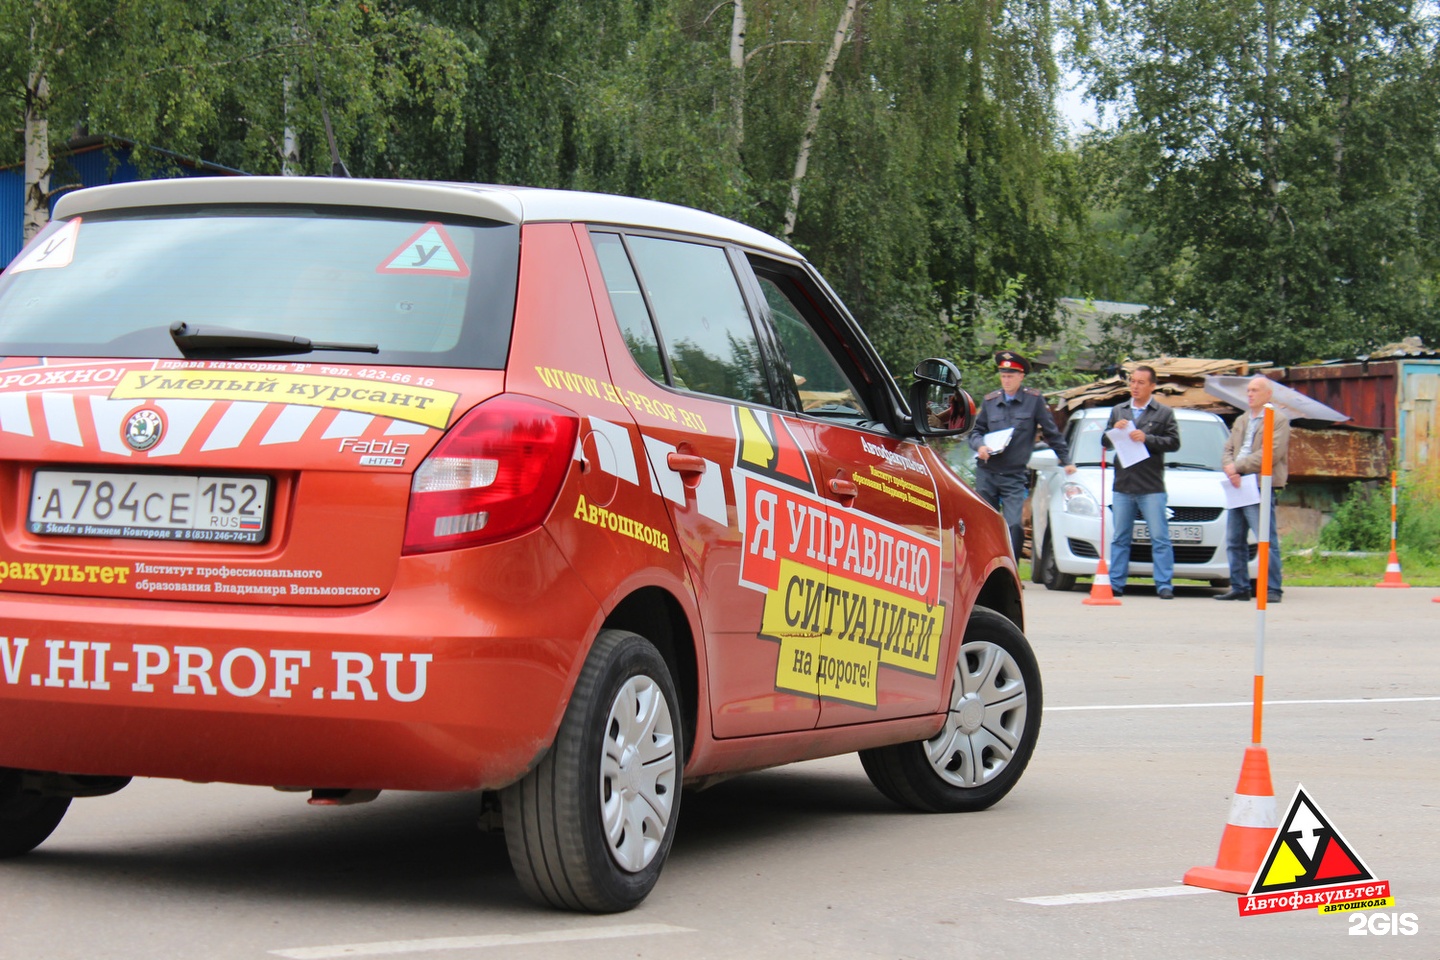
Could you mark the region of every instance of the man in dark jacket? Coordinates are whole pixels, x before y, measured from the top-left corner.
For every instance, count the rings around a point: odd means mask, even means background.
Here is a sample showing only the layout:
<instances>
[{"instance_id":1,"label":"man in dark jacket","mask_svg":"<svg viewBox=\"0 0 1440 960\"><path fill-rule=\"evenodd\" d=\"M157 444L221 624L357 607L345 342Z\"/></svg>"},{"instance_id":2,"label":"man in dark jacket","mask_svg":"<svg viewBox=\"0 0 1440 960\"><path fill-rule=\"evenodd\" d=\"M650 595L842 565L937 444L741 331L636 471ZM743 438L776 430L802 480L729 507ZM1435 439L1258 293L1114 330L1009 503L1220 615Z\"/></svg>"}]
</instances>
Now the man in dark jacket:
<instances>
[{"instance_id":1,"label":"man in dark jacket","mask_svg":"<svg viewBox=\"0 0 1440 960\"><path fill-rule=\"evenodd\" d=\"M1114 526L1111 543L1110 580L1115 597L1123 595L1130 559L1133 530L1137 514L1144 519L1150 533L1153 573L1157 594L1161 599L1173 599L1173 548L1170 538L1164 475L1164 454L1178 450L1180 442L1176 419L1172 411L1152 396L1157 383L1154 368L1140 364L1129 374L1130 402L1112 408L1105 431L1116 428L1125 432L1132 441L1143 444L1149 456L1126 467L1116 461L1112 498ZM1101 440L1107 448L1113 446L1107 436Z\"/></svg>"},{"instance_id":2,"label":"man in dark jacket","mask_svg":"<svg viewBox=\"0 0 1440 960\"><path fill-rule=\"evenodd\" d=\"M1041 432L1068 475L1076 472L1068 448L1041 393L1021 386L1029 369L1028 360L1006 349L995 356L1002 388L984 396L967 441L977 455L975 491L994 508L1001 511L1010 532L1014 557L1021 557L1024 539L1022 512L1028 486L1028 461L1034 449L1037 430Z\"/></svg>"}]
</instances>

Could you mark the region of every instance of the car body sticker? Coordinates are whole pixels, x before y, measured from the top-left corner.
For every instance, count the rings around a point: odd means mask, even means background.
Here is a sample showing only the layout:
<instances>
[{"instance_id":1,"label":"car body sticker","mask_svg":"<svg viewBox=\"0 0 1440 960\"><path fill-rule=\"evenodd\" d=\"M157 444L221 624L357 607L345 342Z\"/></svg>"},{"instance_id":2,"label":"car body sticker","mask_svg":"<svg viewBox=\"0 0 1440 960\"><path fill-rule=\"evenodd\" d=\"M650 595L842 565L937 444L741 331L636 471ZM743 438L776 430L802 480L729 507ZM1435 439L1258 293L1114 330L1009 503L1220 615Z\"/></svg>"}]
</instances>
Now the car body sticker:
<instances>
[{"instance_id":1,"label":"car body sticker","mask_svg":"<svg viewBox=\"0 0 1440 960\"><path fill-rule=\"evenodd\" d=\"M181 370L158 373L132 370L124 374L111 392L112 399L264 400L294 405L348 410L444 428L459 397L456 393L427 387L381 383L327 375L253 372L244 370Z\"/></svg>"},{"instance_id":2,"label":"car body sticker","mask_svg":"<svg viewBox=\"0 0 1440 960\"><path fill-rule=\"evenodd\" d=\"M737 466L781 482L814 492L815 486L807 460L783 418L774 413L745 407L736 407Z\"/></svg>"},{"instance_id":3,"label":"car body sticker","mask_svg":"<svg viewBox=\"0 0 1440 960\"><path fill-rule=\"evenodd\" d=\"M638 486L639 480L630 429L626 426L590 415L588 421L592 432L604 438L605 443L596 443L597 465L602 472ZM576 457L582 460L581 438L577 438Z\"/></svg>"},{"instance_id":4,"label":"car body sticker","mask_svg":"<svg viewBox=\"0 0 1440 960\"><path fill-rule=\"evenodd\" d=\"M685 507L687 490L681 475L665 467L670 454L679 452L676 446L648 436L643 437L647 454L652 491L663 496L681 507ZM705 459L706 468L700 475L694 491L697 509L700 514L722 525L728 524L721 465Z\"/></svg>"}]
</instances>

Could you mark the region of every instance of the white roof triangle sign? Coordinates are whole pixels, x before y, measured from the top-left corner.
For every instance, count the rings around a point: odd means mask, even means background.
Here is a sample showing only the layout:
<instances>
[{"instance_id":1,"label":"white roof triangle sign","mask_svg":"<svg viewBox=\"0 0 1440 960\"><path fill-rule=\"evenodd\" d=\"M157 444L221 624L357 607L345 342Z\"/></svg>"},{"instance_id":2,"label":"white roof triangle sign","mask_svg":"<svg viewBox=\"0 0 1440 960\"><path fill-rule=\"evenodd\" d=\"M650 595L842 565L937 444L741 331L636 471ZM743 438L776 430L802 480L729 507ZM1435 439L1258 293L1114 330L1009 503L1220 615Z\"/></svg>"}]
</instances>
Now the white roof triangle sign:
<instances>
[{"instance_id":1,"label":"white roof triangle sign","mask_svg":"<svg viewBox=\"0 0 1440 960\"><path fill-rule=\"evenodd\" d=\"M402 245L385 261L377 268L377 272L400 273L418 273L444 275L460 277L468 276L469 270L441 223L429 223Z\"/></svg>"}]
</instances>

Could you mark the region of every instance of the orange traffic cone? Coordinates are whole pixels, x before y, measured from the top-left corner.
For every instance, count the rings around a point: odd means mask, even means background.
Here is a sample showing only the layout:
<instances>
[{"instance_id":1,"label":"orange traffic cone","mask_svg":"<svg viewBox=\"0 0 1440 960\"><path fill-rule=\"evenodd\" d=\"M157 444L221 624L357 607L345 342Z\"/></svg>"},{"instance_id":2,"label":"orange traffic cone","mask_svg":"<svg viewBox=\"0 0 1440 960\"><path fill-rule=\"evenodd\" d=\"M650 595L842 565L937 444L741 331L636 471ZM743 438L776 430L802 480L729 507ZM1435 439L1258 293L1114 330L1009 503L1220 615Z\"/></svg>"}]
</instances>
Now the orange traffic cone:
<instances>
[{"instance_id":1,"label":"orange traffic cone","mask_svg":"<svg viewBox=\"0 0 1440 960\"><path fill-rule=\"evenodd\" d=\"M1081 602L1088 605L1121 605L1121 600L1114 597L1107 566L1102 551L1093 580L1091 594Z\"/></svg>"},{"instance_id":2,"label":"orange traffic cone","mask_svg":"<svg viewBox=\"0 0 1440 960\"><path fill-rule=\"evenodd\" d=\"M1389 554L1386 571L1382 580L1374 586L1382 588L1409 588L1411 585L1403 581L1401 569L1393 541Z\"/></svg>"},{"instance_id":3,"label":"orange traffic cone","mask_svg":"<svg viewBox=\"0 0 1440 960\"><path fill-rule=\"evenodd\" d=\"M1185 873L1184 884L1237 893L1248 892L1261 866L1278 826L1276 802L1265 748L1253 745L1247 747L1228 820L1223 832L1216 864L1212 867L1195 867Z\"/></svg>"}]
</instances>

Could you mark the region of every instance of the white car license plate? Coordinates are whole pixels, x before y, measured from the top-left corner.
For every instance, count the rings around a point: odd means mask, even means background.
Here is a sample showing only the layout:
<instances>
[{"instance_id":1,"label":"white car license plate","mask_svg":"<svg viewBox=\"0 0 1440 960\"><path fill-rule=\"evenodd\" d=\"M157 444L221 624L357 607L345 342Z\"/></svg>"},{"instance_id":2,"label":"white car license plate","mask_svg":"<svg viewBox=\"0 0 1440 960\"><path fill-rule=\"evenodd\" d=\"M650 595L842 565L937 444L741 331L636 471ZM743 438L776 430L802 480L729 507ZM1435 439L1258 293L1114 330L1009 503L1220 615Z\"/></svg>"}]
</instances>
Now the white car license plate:
<instances>
[{"instance_id":1,"label":"white car license plate","mask_svg":"<svg viewBox=\"0 0 1440 960\"><path fill-rule=\"evenodd\" d=\"M1169 531L1172 544L1198 544L1202 542L1203 536L1201 525L1183 524L1169 524ZM1140 542L1150 542L1150 535L1148 525L1142 522L1137 522L1134 527L1132 540Z\"/></svg>"},{"instance_id":2,"label":"white car license plate","mask_svg":"<svg viewBox=\"0 0 1440 960\"><path fill-rule=\"evenodd\" d=\"M30 533L42 535L114 537L235 543L261 543L267 538L269 524L270 478L247 475L191 475L81 471L36 470L27 521Z\"/></svg>"}]
</instances>

